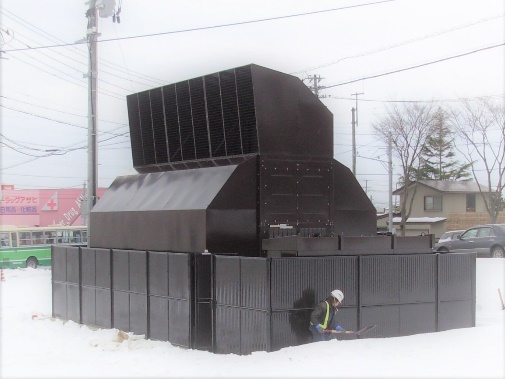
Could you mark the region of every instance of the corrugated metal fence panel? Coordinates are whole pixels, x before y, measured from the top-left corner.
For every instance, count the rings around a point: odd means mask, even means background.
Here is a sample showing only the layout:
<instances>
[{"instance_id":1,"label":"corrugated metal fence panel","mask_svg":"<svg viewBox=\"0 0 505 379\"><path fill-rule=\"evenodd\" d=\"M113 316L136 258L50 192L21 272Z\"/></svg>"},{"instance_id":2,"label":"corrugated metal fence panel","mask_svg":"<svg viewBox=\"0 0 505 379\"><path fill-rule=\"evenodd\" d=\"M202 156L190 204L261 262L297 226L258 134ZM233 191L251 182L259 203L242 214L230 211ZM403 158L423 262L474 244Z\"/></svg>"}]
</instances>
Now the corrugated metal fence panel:
<instances>
[{"instance_id":1,"label":"corrugated metal fence panel","mask_svg":"<svg viewBox=\"0 0 505 379\"><path fill-rule=\"evenodd\" d=\"M195 276L196 280L195 287L196 300L199 301L210 299L212 298L212 256L209 254L194 254L194 264Z\"/></svg>"},{"instance_id":2,"label":"corrugated metal fence panel","mask_svg":"<svg viewBox=\"0 0 505 379\"><path fill-rule=\"evenodd\" d=\"M67 297L66 302L67 300L67 314L66 318L77 323L81 323L81 298L80 289L78 284L74 284L66 283L67 289L66 293Z\"/></svg>"},{"instance_id":3,"label":"corrugated metal fence panel","mask_svg":"<svg viewBox=\"0 0 505 379\"><path fill-rule=\"evenodd\" d=\"M214 258L214 274L215 296L215 300L216 304L240 306L240 257L223 256L215 255Z\"/></svg>"},{"instance_id":4,"label":"corrugated metal fence panel","mask_svg":"<svg viewBox=\"0 0 505 379\"><path fill-rule=\"evenodd\" d=\"M81 289L82 311L82 323L88 325L96 325L96 287L88 286L83 285Z\"/></svg>"},{"instance_id":5,"label":"corrugated metal fence panel","mask_svg":"<svg viewBox=\"0 0 505 379\"><path fill-rule=\"evenodd\" d=\"M169 299L166 297L153 296L149 296L149 338L154 340L167 341L169 340Z\"/></svg>"},{"instance_id":6,"label":"corrugated metal fence panel","mask_svg":"<svg viewBox=\"0 0 505 379\"><path fill-rule=\"evenodd\" d=\"M328 296L329 291L336 288L341 289L345 295L344 306L356 306L358 292L357 257L298 257L296 258L272 258L271 265L271 304L272 310L283 310L312 307Z\"/></svg>"},{"instance_id":7,"label":"corrugated metal fence panel","mask_svg":"<svg viewBox=\"0 0 505 379\"><path fill-rule=\"evenodd\" d=\"M360 321L362 326L373 325L377 325L377 329L372 331L365 336L370 337L395 337L400 335L400 305L382 305L380 306L368 306L361 309Z\"/></svg>"},{"instance_id":8,"label":"corrugated metal fence panel","mask_svg":"<svg viewBox=\"0 0 505 379\"><path fill-rule=\"evenodd\" d=\"M373 305L398 304L400 300L399 289L400 274L398 257L391 255L379 255L377 256L362 256L360 259L360 280L361 302L362 306Z\"/></svg>"},{"instance_id":9,"label":"corrugated metal fence panel","mask_svg":"<svg viewBox=\"0 0 505 379\"><path fill-rule=\"evenodd\" d=\"M147 294L143 294L120 291L113 291L113 327L126 332L132 332L136 334L147 334Z\"/></svg>"},{"instance_id":10,"label":"corrugated metal fence panel","mask_svg":"<svg viewBox=\"0 0 505 379\"><path fill-rule=\"evenodd\" d=\"M95 249L83 247L81 250L81 258L82 286L96 286L96 261L95 263L96 258Z\"/></svg>"},{"instance_id":11,"label":"corrugated metal fence panel","mask_svg":"<svg viewBox=\"0 0 505 379\"><path fill-rule=\"evenodd\" d=\"M476 253L469 253L467 254L438 254L439 293L438 316L438 331L446 330L450 329L475 326L475 292L476 280L475 276L476 268Z\"/></svg>"},{"instance_id":12,"label":"corrugated metal fence panel","mask_svg":"<svg viewBox=\"0 0 505 379\"><path fill-rule=\"evenodd\" d=\"M432 303L404 304L400 306L400 335L403 336L421 333L429 333L437 331L437 325L436 308L437 304L434 302Z\"/></svg>"},{"instance_id":13,"label":"corrugated metal fence panel","mask_svg":"<svg viewBox=\"0 0 505 379\"><path fill-rule=\"evenodd\" d=\"M67 313L66 309L67 305L67 295L66 293L67 287L65 283L57 282L53 281L52 286L52 316L54 317L66 319L67 317Z\"/></svg>"},{"instance_id":14,"label":"corrugated metal fence panel","mask_svg":"<svg viewBox=\"0 0 505 379\"><path fill-rule=\"evenodd\" d=\"M240 311L240 331L241 329L240 342L241 346L240 351L241 354L249 354L254 351L270 351L270 313L266 311L247 309L242 308Z\"/></svg>"},{"instance_id":15,"label":"corrugated metal fence panel","mask_svg":"<svg viewBox=\"0 0 505 379\"><path fill-rule=\"evenodd\" d=\"M113 304L113 327L117 329L122 330L127 332L130 331L130 324L129 320L130 316L130 297L128 292L117 291L113 291L113 298L112 296Z\"/></svg>"},{"instance_id":16,"label":"corrugated metal fence panel","mask_svg":"<svg viewBox=\"0 0 505 379\"><path fill-rule=\"evenodd\" d=\"M301 310L280 311L272 312L271 317L271 350L275 351L288 346L295 346L307 343L312 342L312 337L308 327L312 309L303 309Z\"/></svg>"},{"instance_id":17,"label":"corrugated metal fence panel","mask_svg":"<svg viewBox=\"0 0 505 379\"><path fill-rule=\"evenodd\" d=\"M240 346L241 348L240 337L241 333L240 322L240 308L225 306L217 304L215 307L214 328L214 347L213 351L216 353L231 354L241 354Z\"/></svg>"},{"instance_id":18,"label":"corrugated metal fence panel","mask_svg":"<svg viewBox=\"0 0 505 379\"><path fill-rule=\"evenodd\" d=\"M397 255L363 256L361 259L361 276L362 306L373 305L407 303L432 302L436 301L436 255L420 254L422 255L407 255L403 256Z\"/></svg>"},{"instance_id":19,"label":"corrugated metal fence panel","mask_svg":"<svg viewBox=\"0 0 505 379\"><path fill-rule=\"evenodd\" d=\"M112 292L110 289L106 289L96 288L96 300L95 325L105 328L112 328Z\"/></svg>"},{"instance_id":20,"label":"corrugated metal fence panel","mask_svg":"<svg viewBox=\"0 0 505 379\"><path fill-rule=\"evenodd\" d=\"M147 293L147 252L143 251L129 251L129 291L145 294Z\"/></svg>"},{"instance_id":21,"label":"corrugated metal fence panel","mask_svg":"<svg viewBox=\"0 0 505 379\"><path fill-rule=\"evenodd\" d=\"M409 335L420 333L436 332L437 328L436 303L419 303L417 304L405 304L385 305L371 306L363 307L361 311L361 327L371 325L378 325L375 329L363 336L364 338L377 337L393 337Z\"/></svg>"},{"instance_id":22,"label":"corrugated metal fence panel","mask_svg":"<svg viewBox=\"0 0 505 379\"><path fill-rule=\"evenodd\" d=\"M269 261L265 258L248 258L240 257L240 289L241 307L249 308L253 309L270 310L270 284Z\"/></svg>"},{"instance_id":23,"label":"corrugated metal fence panel","mask_svg":"<svg viewBox=\"0 0 505 379\"><path fill-rule=\"evenodd\" d=\"M437 255L429 254L421 254L417 255L398 256L399 264L399 302L404 303L436 302L437 283L436 264Z\"/></svg>"},{"instance_id":24,"label":"corrugated metal fence panel","mask_svg":"<svg viewBox=\"0 0 505 379\"><path fill-rule=\"evenodd\" d=\"M147 252L143 251L127 250L122 250L114 249L112 252L112 277L113 290L112 301L113 305L112 310L113 327L128 332L147 335L148 329L147 300Z\"/></svg>"},{"instance_id":25,"label":"corrugated metal fence panel","mask_svg":"<svg viewBox=\"0 0 505 379\"><path fill-rule=\"evenodd\" d=\"M171 343L176 345L191 348L191 324L190 320L191 316L191 305L189 301L185 299L175 299L169 298L169 340Z\"/></svg>"},{"instance_id":26,"label":"corrugated metal fence panel","mask_svg":"<svg viewBox=\"0 0 505 379\"><path fill-rule=\"evenodd\" d=\"M67 261L66 263L67 265L66 276L66 282L74 284L80 284L80 247L70 247L70 246L66 248Z\"/></svg>"},{"instance_id":27,"label":"corrugated metal fence panel","mask_svg":"<svg viewBox=\"0 0 505 379\"><path fill-rule=\"evenodd\" d=\"M80 247L72 246L52 246L51 252L52 258L52 293L53 297L52 312L54 317L59 317L65 319L71 320L77 323L81 323L81 297L80 284L81 280L80 267Z\"/></svg>"},{"instance_id":28,"label":"corrugated metal fence panel","mask_svg":"<svg viewBox=\"0 0 505 379\"><path fill-rule=\"evenodd\" d=\"M210 300L207 302L197 302L195 305L195 313L194 324L192 328L193 341L192 342L192 348L197 349L201 349L211 351L213 346L212 339L213 319L212 314L213 312L212 307L212 303Z\"/></svg>"},{"instance_id":29,"label":"corrugated metal fence panel","mask_svg":"<svg viewBox=\"0 0 505 379\"><path fill-rule=\"evenodd\" d=\"M95 257L96 271L95 275L96 285L98 287L112 289L112 251L109 249L100 249L96 248L95 251Z\"/></svg>"},{"instance_id":30,"label":"corrugated metal fence panel","mask_svg":"<svg viewBox=\"0 0 505 379\"><path fill-rule=\"evenodd\" d=\"M168 253L168 281L169 285L168 289L169 297L180 299L190 299L190 254L184 253Z\"/></svg>"},{"instance_id":31,"label":"corrugated metal fence panel","mask_svg":"<svg viewBox=\"0 0 505 379\"><path fill-rule=\"evenodd\" d=\"M112 327L112 312L111 271L111 253L110 249L98 249L81 247L81 292L82 300L81 311L81 321L83 324L96 326L106 328Z\"/></svg>"},{"instance_id":32,"label":"corrugated metal fence panel","mask_svg":"<svg viewBox=\"0 0 505 379\"><path fill-rule=\"evenodd\" d=\"M438 308L438 330L441 331L458 328L469 327L475 326L475 305L473 300L467 300L465 301L454 301L440 302Z\"/></svg>"},{"instance_id":33,"label":"corrugated metal fence panel","mask_svg":"<svg viewBox=\"0 0 505 379\"><path fill-rule=\"evenodd\" d=\"M126 250L112 249L112 273L113 271L112 279L112 288L115 290L129 291L129 258L128 251Z\"/></svg>"},{"instance_id":34,"label":"corrugated metal fence panel","mask_svg":"<svg viewBox=\"0 0 505 379\"><path fill-rule=\"evenodd\" d=\"M149 294L152 295L163 296L168 297L168 257L167 253L163 252L148 252L149 268Z\"/></svg>"},{"instance_id":35,"label":"corrugated metal fence panel","mask_svg":"<svg viewBox=\"0 0 505 379\"><path fill-rule=\"evenodd\" d=\"M212 324L213 320L212 315L212 258L210 254L193 254L194 285L194 300L193 304L194 310L194 317L191 318L193 323L191 328L192 336L192 348L212 351Z\"/></svg>"},{"instance_id":36,"label":"corrugated metal fence panel","mask_svg":"<svg viewBox=\"0 0 505 379\"><path fill-rule=\"evenodd\" d=\"M52 275L51 279L52 289L52 316L64 318L66 317L66 285L61 282L66 282L66 253L64 247L52 245L51 248L51 263Z\"/></svg>"},{"instance_id":37,"label":"corrugated metal fence panel","mask_svg":"<svg viewBox=\"0 0 505 379\"><path fill-rule=\"evenodd\" d=\"M138 335L147 335L147 321L148 317L147 310L147 294L143 293L130 293L129 306L129 330Z\"/></svg>"},{"instance_id":38,"label":"corrugated metal fence panel","mask_svg":"<svg viewBox=\"0 0 505 379\"><path fill-rule=\"evenodd\" d=\"M452 254L439 254L439 301L470 300L475 292L475 274L476 254Z\"/></svg>"}]
</instances>

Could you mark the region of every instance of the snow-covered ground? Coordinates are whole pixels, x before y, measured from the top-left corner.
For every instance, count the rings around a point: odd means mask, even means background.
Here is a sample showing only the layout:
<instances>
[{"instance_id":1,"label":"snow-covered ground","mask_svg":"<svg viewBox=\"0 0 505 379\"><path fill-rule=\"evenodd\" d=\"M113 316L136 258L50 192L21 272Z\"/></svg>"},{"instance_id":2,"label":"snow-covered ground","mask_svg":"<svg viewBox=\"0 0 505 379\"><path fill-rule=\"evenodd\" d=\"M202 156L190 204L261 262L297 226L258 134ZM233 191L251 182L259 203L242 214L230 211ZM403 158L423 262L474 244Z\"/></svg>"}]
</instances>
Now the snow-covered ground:
<instances>
[{"instance_id":1,"label":"snow-covered ground","mask_svg":"<svg viewBox=\"0 0 505 379\"><path fill-rule=\"evenodd\" d=\"M229 354L221 355L175 347L167 342L152 341L114 330L93 330L77 323L32 316L51 314L51 271L40 269L4 270L6 280L0 283L1 351L0 378L63 378L190 377L249 377L316 378L320 377L393 378L417 377L422 378L482 378L505 378L505 336L504 332L505 312L501 308L498 287L505 297L505 259L477 259L477 292L476 327L404 337L322 342L287 348L272 353L258 352L245 356Z\"/></svg>"}]
</instances>

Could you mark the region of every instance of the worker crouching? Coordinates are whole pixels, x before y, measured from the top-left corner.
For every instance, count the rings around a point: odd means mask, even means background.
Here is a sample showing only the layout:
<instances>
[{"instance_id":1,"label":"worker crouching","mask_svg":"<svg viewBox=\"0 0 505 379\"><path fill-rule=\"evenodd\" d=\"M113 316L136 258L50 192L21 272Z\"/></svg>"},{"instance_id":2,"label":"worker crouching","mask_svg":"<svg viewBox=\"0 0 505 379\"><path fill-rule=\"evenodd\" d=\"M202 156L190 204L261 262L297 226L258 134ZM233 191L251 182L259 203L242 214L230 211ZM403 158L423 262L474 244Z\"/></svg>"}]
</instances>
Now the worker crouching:
<instances>
[{"instance_id":1,"label":"worker crouching","mask_svg":"<svg viewBox=\"0 0 505 379\"><path fill-rule=\"evenodd\" d=\"M323 332L326 330L335 330L340 331L344 329L339 324L336 317L337 308L342 302L344 298L343 292L335 288L325 300L319 303L311 313L310 324L309 329L312 334L314 342L328 340L334 338L334 334Z\"/></svg>"}]
</instances>

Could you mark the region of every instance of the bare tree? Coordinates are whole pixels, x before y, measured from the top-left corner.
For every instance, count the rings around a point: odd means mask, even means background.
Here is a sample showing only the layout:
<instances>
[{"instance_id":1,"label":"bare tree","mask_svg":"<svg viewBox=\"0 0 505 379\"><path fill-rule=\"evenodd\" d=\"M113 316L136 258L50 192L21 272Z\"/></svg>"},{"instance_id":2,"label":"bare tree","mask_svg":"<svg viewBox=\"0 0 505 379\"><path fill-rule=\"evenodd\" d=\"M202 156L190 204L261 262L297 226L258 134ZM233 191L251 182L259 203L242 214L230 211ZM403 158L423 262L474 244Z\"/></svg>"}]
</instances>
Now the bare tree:
<instances>
[{"instance_id":1,"label":"bare tree","mask_svg":"<svg viewBox=\"0 0 505 379\"><path fill-rule=\"evenodd\" d=\"M400 225L401 235L405 236L405 229L406 221L410 216L417 186L415 185L411 196L409 198L409 193L412 182L413 173L419 164L419 158L427 139L432 133L435 127L435 118L436 112L432 104L426 105L422 105L418 103L405 103L402 105L395 105L387 109L387 113L385 117L378 122L373 124L374 131L383 142L388 143L389 136L391 136L393 154L399 159L403 176L404 184L402 192L400 208L401 220Z\"/></svg>"},{"instance_id":2,"label":"bare tree","mask_svg":"<svg viewBox=\"0 0 505 379\"><path fill-rule=\"evenodd\" d=\"M484 201L491 223L496 223L500 211L503 192L505 185L505 104L498 105L485 98L480 98L473 101L463 99L459 108L452 108L450 122L462 143L456 145L456 149L470 162L472 173ZM479 178L478 171L484 169L484 179Z\"/></svg>"}]
</instances>

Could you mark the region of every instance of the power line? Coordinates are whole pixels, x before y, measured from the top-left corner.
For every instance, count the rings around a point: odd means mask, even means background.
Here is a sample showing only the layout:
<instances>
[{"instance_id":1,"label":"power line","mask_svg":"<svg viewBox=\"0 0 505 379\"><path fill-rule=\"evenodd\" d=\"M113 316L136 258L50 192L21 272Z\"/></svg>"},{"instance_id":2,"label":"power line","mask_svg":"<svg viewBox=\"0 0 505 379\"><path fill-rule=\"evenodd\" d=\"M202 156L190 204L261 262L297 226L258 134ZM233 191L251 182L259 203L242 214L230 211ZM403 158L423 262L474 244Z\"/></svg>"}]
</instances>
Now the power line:
<instances>
[{"instance_id":1,"label":"power line","mask_svg":"<svg viewBox=\"0 0 505 379\"><path fill-rule=\"evenodd\" d=\"M392 103L434 103L441 102L439 103L448 102L459 102L462 100L470 100L468 101L477 100L483 98L493 99L498 98L505 98L505 94L497 94L495 95L478 96L470 97L465 97L457 99L443 99L421 100L389 100L369 99L361 98L360 101L369 102ZM355 101L355 99L351 98L335 96L331 95L327 95L327 98L338 100L344 100Z\"/></svg>"},{"instance_id":2,"label":"power line","mask_svg":"<svg viewBox=\"0 0 505 379\"><path fill-rule=\"evenodd\" d=\"M0 108L1 107L17 112L44 119L54 122L66 125L73 126L78 128L87 130L87 127L71 123L58 120L40 115L35 114L30 112L24 111L6 106L2 104L0 104ZM122 136L128 133L129 132L126 132L122 134L118 134L107 131L102 131L101 133L107 134L111 134L115 136Z\"/></svg>"},{"instance_id":3,"label":"power line","mask_svg":"<svg viewBox=\"0 0 505 379\"><path fill-rule=\"evenodd\" d=\"M21 103L48 110L60 113L78 117L83 118L87 118L87 115L81 115L73 113L63 111L52 108L46 107L28 102L27 102L20 100L11 98L6 96L0 95L0 98L2 98L13 101ZM99 119L99 121L104 122L121 125L122 126L128 126L127 124L119 122L101 119Z\"/></svg>"},{"instance_id":4,"label":"power line","mask_svg":"<svg viewBox=\"0 0 505 379\"><path fill-rule=\"evenodd\" d=\"M330 88L344 85L349 84L363 80L376 78L393 74L426 66L437 63L473 54L479 52L491 49L505 45L505 43L501 43L499 44L490 46L464 53L455 55L448 57L432 61L417 65L388 72L380 74L374 75L369 76L345 82L333 85L326 86L326 88Z\"/></svg>"},{"instance_id":5,"label":"power line","mask_svg":"<svg viewBox=\"0 0 505 379\"><path fill-rule=\"evenodd\" d=\"M38 35L51 41L55 41L66 42L61 39L50 34L18 16L4 8L0 7L2 13L13 21L26 28ZM157 84L163 84L165 81L150 76L126 69L107 60L103 59L99 59L100 64L107 66L116 70L121 70L131 76ZM73 46L68 46L69 51L87 59L87 55ZM59 54L67 58L75 61L81 64L86 64L63 54ZM106 70L102 70L100 71L110 75L115 76L115 75ZM149 84L133 81L133 82L147 86ZM29 26L23 25L19 20L28 25ZM131 81L131 79L125 79Z\"/></svg>"},{"instance_id":6,"label":"power line","mask_svg":"<svg viewBox=\"0 0 505 379\"><path fill-rule=\"evenodd\" d=\"M333 62L332 62L291 73L294 74L305 73L305 72L327 67L341 62L350 59L358 58L384 51L416 42L426 39L434 37L457 30L463 29L472 26L485 22L505 17L503 15L486 18L470 23L458 26L448 29L420 37L415 38L404 41L397 44L392 45L377 49L367 52L345 57Z\"/></svg>"},{"instance_id":7,"label":"power line","mask_svg":"<svg viewBox=\"0 0 505 379\"><path fill-rule=\"evenodd\" d=\"M183 33L214 29L236 26L258 23L305 16L318 14L338 11L386 3L397 1L398 0L384 0L379 1L348 6L316 11L274 17L238 22L217 25L193 28L180 30L133 36L108 39L104 39L96 42L102 43L109 42L141 38ZM68 43L30 48L3 50L3 52L13 52L29 50L64 47L72 46L87 43L83 41L83 42Z\"/></svg>"}]
</instances>

